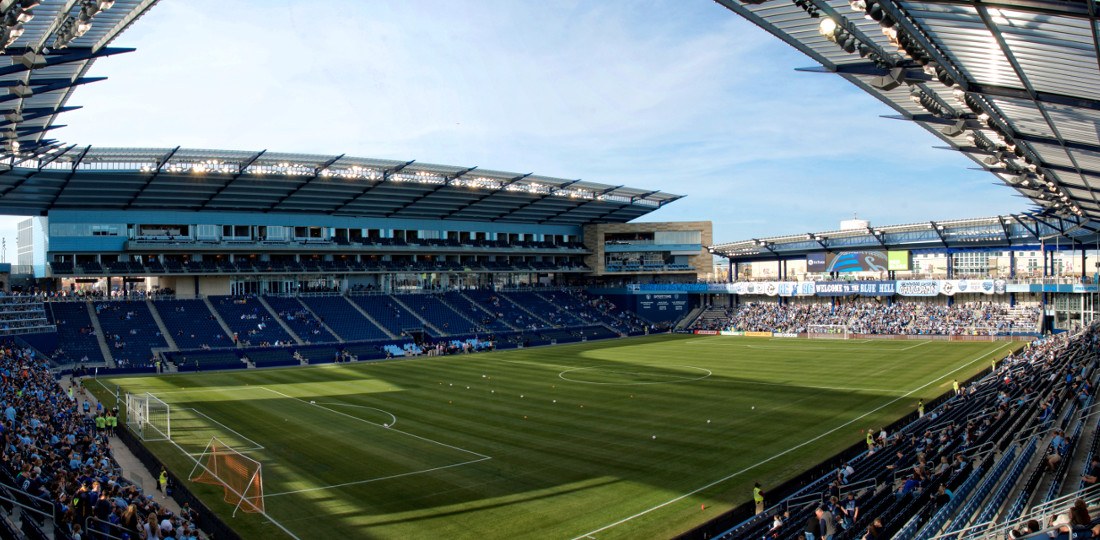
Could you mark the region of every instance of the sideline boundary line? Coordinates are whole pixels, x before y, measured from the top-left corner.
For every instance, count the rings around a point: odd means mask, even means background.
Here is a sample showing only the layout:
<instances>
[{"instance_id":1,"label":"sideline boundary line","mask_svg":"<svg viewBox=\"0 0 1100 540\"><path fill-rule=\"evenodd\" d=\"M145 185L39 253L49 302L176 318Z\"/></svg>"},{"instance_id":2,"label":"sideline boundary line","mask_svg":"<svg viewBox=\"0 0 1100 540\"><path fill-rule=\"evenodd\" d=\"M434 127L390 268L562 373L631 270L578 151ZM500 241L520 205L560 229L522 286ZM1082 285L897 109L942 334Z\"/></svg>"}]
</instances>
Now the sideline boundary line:
<instances>
[{"instance_id":1,"label":"sideline boundary line","mask_svg":"<svg viewBox=\"0 0 1100 540\"><path fill-rule=\"evenodd\" d=\"M814 437L774 455L689 492L602 527L575 536L572 540L581 540L612 528L692 496L756 468L823 438L905 398L918 391L930 386L943 377L949 376L987 357L996 353L1013 344L1015 342L1008 342L999 347L963 364L956 368L941 375L935 376L932 380L857 417Z\"/></svg>"}]
</instances>

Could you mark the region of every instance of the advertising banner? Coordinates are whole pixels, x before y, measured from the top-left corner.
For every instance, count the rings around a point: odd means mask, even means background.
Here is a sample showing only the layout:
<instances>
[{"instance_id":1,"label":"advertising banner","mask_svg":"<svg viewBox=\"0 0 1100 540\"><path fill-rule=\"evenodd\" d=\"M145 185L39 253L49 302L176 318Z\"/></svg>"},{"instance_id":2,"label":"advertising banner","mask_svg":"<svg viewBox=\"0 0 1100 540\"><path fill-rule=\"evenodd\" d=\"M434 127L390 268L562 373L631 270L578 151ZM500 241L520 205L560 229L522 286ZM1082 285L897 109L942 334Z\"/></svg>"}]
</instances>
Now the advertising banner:
<instances>
[{"instance_id":1,"label":"advertising banner","mask_svg":"<svg viewBox=\"0 0 1100 540\"><path fill-rule=\"evenodd\" d=\"M895 282L891 281L845 281L841 282L816 282L814 285L814 294L818 296L847 296L851 295L874 296L886 296L895 294Z\"/></svg>"},{"instance_id":2,"label":"advertising banner","mask_svg":"<svg viewBox=\"0 0 1100 540\"><path fill-rule=\"evenodd\" d=\"M745 332L741 331L738 331L724 330L719 332L720 335L727 336L743 336Z\"/></svg>"},{"instance_id":3,"label":"advertising banner","mask_svg":"<svg viewBox=\"0 0 1100 540\"><path fill-rule=\"evenodd\" d=\"M907 250L899 250L895 251L889 251L887 254L887 269L891 271L907 271L911 269L910 258L910 252Z\"/></svg>"},{"instance_id":4,"label":"advertising banner","mask_svg":"<svg viewBox=\"0 0 1100 540\"><path fill-rule=\"evenodd\" d=\"M780 333L776 332L778 333L773 333L773 337L780 338L796 338L800 336L796 333Z\"/></svg>"},{"instance_id":5,"label":"advertising banner","mask_svg":"<svg viewBox=\"0 0 1100 540\"><path fill-rule=\"evenodd\" d=\"M695 329L694 334L699 335L719 335L719 331L713 330L696 330Z\"/></svg>"},{"instance_id":6,"label":"advertising banner","mask_svg":"<svg viewBox=\"0 0 1100 540\"><path fill-rule=\"evenodd\" d=\"M935 280L898 280L896 288L897 294L904 296L937 296L940 290L939 281Z\"/></svg>"},{"instance_id":7,"label":"advertising banner","mask_svg":"<svg viewBox=\"0 0 1100 540\"><path fill-rule=\"evenodd\" d=\"M807 272L827 272L827 253L812 253L807 256Z\"/></svg>"},{"instance_id":8,"label":"advertising banner","mask_svg":"<svg viewBox=\"0 0 1100 540\"><path fill-rule=\"evenodd\" d=\"M772 337L774 333L770 332L762 332L748 331L744 332L744 336L749 337Z\"/></svg>"},{"instance_id":9,"label":"advertising banner","mask_svg":"<svg viewBox=\"0 0 1100 540\"><path fill-rule=\"evenodd\" d=\"M833 254L831 260L827 260L827 266L826 271L831 272L847 273L852 272L883 271L887 270L887 257L885 252L881 251L852 251Z\"/></svg>"}]
</instances>

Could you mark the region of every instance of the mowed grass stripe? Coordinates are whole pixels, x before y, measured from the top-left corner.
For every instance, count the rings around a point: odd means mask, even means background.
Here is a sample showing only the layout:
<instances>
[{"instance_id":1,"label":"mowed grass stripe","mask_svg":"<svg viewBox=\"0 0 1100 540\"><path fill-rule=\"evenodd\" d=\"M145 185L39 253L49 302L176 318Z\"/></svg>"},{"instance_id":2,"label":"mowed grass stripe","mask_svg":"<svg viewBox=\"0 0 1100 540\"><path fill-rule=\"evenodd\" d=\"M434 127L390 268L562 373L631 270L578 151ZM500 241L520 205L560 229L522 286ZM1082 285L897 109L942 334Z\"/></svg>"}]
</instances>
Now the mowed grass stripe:
<instances>
[{"instance_id":1,"label":"mowed grass stripe","mask_svg":"<svg viewBox=\"0 0 1100 540\"><path fill-rule=\"evenodd\" d=\"M947 371L970 363L959 379L989 364L975 359L1004 344L922 342L920 347L898 351L900 344L678 336L652 337L463 356L332 366L116 379L125 388L163 392L167 401L195 407L266 448L249 455L265 462L268 491L315 490L272 497L268 512L303 538L402 538L427 536L463 538L568 538L612 523L675 498L781 452L878 408L864 420L703 492L600 533L599 538L670 537L747 498L753 479L773 485L861 439L859 428L878 427L912 409L917 398L938 395L951 387ZM473 456L397 434L346 416L377 422L386 416L358 407L374 407L397 415L398 430L492 457L488 460L446 468ZM246 537L269 538L275 531L255 516L239 516L231 522ZM714 372L698 381L640 385L620 383L660 381L700 373L697 368ZM588 384L559 379L561 371L579 368L593 381L617 384ZM174 471L188 464L167 448L153 447ZM430 472L326 489L316 489L363 479L404 474L417 470ZM882 406L932 379L933 385L891 405ZM253 387L267 387L293 397L269 395L259 400ZM215 490L199 486L216 510L223 506ZM307 404L309 400L347 415L337 415ZM436 446L435 453L421 451L421 446Z\"/></svg>"}]
</instances>

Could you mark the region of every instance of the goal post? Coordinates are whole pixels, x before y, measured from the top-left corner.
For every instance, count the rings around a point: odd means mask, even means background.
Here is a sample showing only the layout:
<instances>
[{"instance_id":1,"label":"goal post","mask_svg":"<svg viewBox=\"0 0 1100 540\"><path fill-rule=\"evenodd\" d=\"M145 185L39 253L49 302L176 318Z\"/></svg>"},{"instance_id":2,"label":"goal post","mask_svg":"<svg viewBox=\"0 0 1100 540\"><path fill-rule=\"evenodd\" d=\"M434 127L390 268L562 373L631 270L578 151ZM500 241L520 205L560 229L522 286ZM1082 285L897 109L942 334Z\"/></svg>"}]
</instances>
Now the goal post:
<instances>
[{"instance_id":1,"label":"goal post","mask_svg":"<svg viewBox=\"0 0 1100 540\"><path fill-rule=\"evenodd\" d=\"M838 325L832 324L812 324L807 326L807 337L811 339L849 339L850 334L848 326L842 324Z\"/></svg>"},{"instance_id":2,"label":"goal post","mask_svg":"<svg viewBox=\"0 0 1100 540\"><path fill-rule=\"evenodd\" d=\"M221 486L224 488L224 501L234 505L233 516L238 510L250 513L265 513L262 480L262 463L242 454L220 440L216 437L212 437L204 450L195 461L195 465L189 475L190 481Z\"/></svg>"},{"instance_id":3,"label":"goal post","mask_svg":"<svg viewBox=\"0 0 1100 540\"><path fill-rule=\"evenodd\" d=\"M145 442L171 440L171 418L170 407L167 403L150 393L140 394L133 394L127 393L125 401L126 407L126 425Z\"/></svg>"}]
</instances>

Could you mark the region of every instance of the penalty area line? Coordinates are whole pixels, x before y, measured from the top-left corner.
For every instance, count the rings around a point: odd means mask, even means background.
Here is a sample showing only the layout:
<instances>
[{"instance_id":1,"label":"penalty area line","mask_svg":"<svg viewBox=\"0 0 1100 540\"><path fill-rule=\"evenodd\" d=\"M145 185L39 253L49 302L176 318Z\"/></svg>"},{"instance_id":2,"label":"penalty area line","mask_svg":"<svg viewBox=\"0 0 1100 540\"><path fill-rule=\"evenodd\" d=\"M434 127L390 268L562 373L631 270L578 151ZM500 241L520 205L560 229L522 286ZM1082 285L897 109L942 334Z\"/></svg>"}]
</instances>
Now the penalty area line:
<instances>
[{"instance_id":1,"label":"penalty area line","mask_svg":"<svg viewBox=\"0 0 1100 540\"><path fill-rule=\"evenodd\" d=\"M891 405L933 384L943 378L951 375L991 355L1001 351L1013 343L1009 342L966 363L941 375L935 377L930 381L859 416L810 439L717 480L711 482L701 487L597 529L576 536L571 540L581 540L635 519L699 493L752 470L758 467L817 441L833 433L849 426L878 411Z\"/></svg>"}]
</instances>

